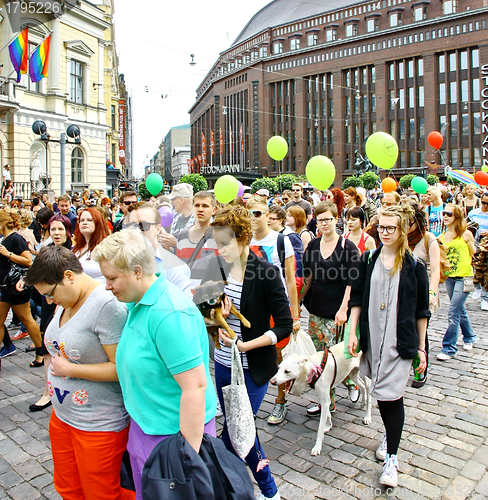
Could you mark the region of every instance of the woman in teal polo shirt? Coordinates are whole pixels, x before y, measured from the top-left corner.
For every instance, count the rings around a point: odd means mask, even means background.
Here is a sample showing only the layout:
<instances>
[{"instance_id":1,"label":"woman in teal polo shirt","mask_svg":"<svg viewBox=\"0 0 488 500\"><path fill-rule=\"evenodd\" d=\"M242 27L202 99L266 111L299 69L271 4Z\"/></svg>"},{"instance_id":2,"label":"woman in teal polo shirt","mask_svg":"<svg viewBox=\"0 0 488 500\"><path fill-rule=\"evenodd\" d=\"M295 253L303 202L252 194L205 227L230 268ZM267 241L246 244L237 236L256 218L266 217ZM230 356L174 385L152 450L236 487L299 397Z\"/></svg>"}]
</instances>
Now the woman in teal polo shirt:
<instances>
[{"instance_id":1,"label":"woman in teal polo shirt","mask_svg":"<svg viewBox=\"0 0 488 500\"><path fill-rule=\"evenodd\" d=\"M100 268L106 279L106 289L111 290L118 300L127 304L129 315L116 353L116 365L125 405L131 417L128 446L136 489L137 500L142 499L141 477L144 464L156 444L167 437L180 431L191 446L198 452L204 432L215 436L216 397L209 370L208 337L203 317L190 299L162 276L158 278L154 273L154 256L152 247L139 231L123 230L108 237L98 245L92 254L93 259L100 263Z\"/></svg>"}]
</instances>

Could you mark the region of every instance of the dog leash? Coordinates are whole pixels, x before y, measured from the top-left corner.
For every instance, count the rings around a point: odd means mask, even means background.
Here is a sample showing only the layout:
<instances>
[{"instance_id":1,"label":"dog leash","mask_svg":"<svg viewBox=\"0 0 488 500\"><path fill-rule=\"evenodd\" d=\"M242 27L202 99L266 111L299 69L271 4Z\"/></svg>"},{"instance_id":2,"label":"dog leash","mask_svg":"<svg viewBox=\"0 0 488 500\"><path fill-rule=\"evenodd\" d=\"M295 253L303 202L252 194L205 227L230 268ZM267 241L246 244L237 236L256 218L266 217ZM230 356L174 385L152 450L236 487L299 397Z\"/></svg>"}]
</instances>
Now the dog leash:
<instances>
[{"instance_id":1,"label":"dog leash","mask_svg":"<svg viewBox=\"0 0 488 500\"><path fill-rule=\"evenodd\" d=\"M327 347L324 351L324 354L320 366L315 370L313 375L308 383L311 388L314 389L316 383L320 377L324 370L327 362L329 353L330 353L333 359L334 363L334 374L331 386L331 388L334 384L336 379L337 373L337 363L334 355L331 350Z\"/></svg>"}]
</instances>

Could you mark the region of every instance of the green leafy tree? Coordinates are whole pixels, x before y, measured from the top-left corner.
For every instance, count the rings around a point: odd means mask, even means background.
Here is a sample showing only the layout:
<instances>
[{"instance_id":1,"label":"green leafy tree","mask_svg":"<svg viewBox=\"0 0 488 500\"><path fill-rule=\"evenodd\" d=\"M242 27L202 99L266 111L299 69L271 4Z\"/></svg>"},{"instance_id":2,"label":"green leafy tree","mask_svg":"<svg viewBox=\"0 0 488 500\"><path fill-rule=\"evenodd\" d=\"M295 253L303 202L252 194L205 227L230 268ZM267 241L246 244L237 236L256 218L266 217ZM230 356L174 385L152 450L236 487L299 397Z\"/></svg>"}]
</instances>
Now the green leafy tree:
<instances>
[{"instance_id":1,"label":"green leafy tree","mask_svg":"<svg viewBox=\"0 0 488 500\"><path fill-rule=\"evenodd\" d=\"M379 186L380 181L380 177L375 173L370 171L364 173L360 176L361 182L362 180L362 185L365 189L370 190L372 190Z\"/></svg>"},{"instance_id":2,"label":"green leafy tree","mask_svg":"<svg viewBox=\"0 0 488 500\"><path fill-rule=\"evenodd\" d=\"M273 179L276 183L279 192L283 192L285 190L291 190L292 185L297 182L297 179L295 175L291 174L283 174L280 176L276 177Z\"/></svg>"},{"instance_id":3,"label":"green leafy tree","mask_svg":"<svg viewBox=\"0 0 488 500\"><path fill-rule=\"evenodd\" d=\"M193 173L191 174L186 174L180 178L179 183L187 183L193 186L194 193L201 191L206 191L208 188L208 184L206 179L200 174Z\"/></svg>"},{"instance_id":4,"label":"green leafy tree","mask_svg":"<svg viewBox=\"0 0 488 500\"><path fill-rule=\"evenodd\" d=\"M345 178L343 182L342 189L346 189L349 187L363 187L362 181L361 177L351 176Z\"/></svg>"},{"instance_id":5,"label":"green leafy tree","mask_svg":"<svg viewBox=\"0 0 488 500\"><path fill-rule=\"evenodd\" d=\"M140 195L141 200L148 200L150 199L152 195L151 194L147 189L145 181L144 181L140 183L138 187L139 197Z\"/></svg>"},{"instance_id":6,"label":"green leafy tree","mask_svg":"<svg viewBox=\"0 0 488 500\"><path fill-rule=\"evenodd\" d=\"M439 177L433 174L429 174L426 179L428 184L432 186L437 184L438 182L439 184Z\"/></svg>"},{"instance_id":7,"label":"green leafy tree","mask_svg":"<svg viewBox=\"0 0 488 500\"><path fill-rule=\"evenodd\" d=\"M452 185L456 186L461 184L462 182L457 179L453 177L448 175L447 178L447 182Z\"/></svg>"},{"instance_id":8,"label":"green leafy tree","mask_svg":"<svg viewBox=\"0 0 488 500\"><path fill-rule=\"evenodd\" d=\"M407 189L410 187L412 179L416 176L413 174L403 175L399 180L399 184L402 189Z\"/></svg>"},{"instance_id":9,"label":"green leafy tree","mask_svg":"<svg viewBox=\"0 0 488 500\"><path fill-rule=\"evenodd\" d=\"M268 177L263 177L255 180L251 185L251 193L255 194L257 190L262 189L266 189L270 192L270 196L271 195L279 191L275 180Z\"/></svg>"}]
</instances>

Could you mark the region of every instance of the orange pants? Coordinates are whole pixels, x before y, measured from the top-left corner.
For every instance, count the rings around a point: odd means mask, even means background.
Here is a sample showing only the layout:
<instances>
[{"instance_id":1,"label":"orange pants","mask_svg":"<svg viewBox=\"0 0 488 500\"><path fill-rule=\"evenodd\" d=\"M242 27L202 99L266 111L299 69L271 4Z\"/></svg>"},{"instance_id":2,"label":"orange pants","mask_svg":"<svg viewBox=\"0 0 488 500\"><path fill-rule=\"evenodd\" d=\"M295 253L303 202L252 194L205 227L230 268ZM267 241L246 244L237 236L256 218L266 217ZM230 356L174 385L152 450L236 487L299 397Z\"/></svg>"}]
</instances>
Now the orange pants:
<instances>
[{"instance_id":1,"label":"orange pants","mask_svg":"<svg viewBox=\"0 0 488 500\"><path fill-rule=\"evenodd\" d=\"M53 410L50 422L49 431L52 448L54 471L54 484L57 491L64 500L135 500L135 492L123 489L120 485L120 473L122 458L127 443L129 426L119 432L90 432L79 430L61 421Z\"/></svg>"}]
</instances>

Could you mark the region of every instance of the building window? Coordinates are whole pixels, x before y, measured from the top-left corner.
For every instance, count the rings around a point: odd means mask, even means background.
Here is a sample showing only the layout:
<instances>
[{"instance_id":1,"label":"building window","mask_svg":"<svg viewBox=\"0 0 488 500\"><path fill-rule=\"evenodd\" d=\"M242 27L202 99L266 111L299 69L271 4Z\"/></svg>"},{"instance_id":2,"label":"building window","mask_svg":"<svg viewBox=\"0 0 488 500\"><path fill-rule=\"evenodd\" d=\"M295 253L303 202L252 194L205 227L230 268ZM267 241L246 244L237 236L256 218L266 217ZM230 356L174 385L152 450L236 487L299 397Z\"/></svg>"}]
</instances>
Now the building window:
<instances>
[{"instance_id":1,"label":"building window","mask_svg":"<svg viewBox=\"0 0 488 500\"><path fill-rule=\"evenodd\" d=\"M371 112L374 113L376 112L376 102L375 93L371 93Z\"/></svg>"},{"instance_id":2,"label":"building window","mask_svg":"<svg viewBox=\"0 0 488 500\"><path fill-rule=\"evenodd\" d=\"M348 115L351 113L351 98L350 96L346 96L345 99L345 114Z\"/></svg>"},{"instance_id":3,"label":"building window","mask_svg":"<svg viewBox=\"0 0 488 500\"><path fill-rule=\"evenodd\" d=\"M367 32L374 32L379 30L379 22L378 18L367 19Z\"/></svg>"},{"instance_id":4,"label":"building window","mask_svg":"<svg viewBox=\"0 0 488 500\"><path fill-rule=\"evenodd\" d=\"M450 115L450 134L452 137L456 137L458 134L458 119L457 114L454 114Z\"/></svg>"},{"instance_id":5,"label":"building window","mask_svg":"<svg viewBox=\"0 0 488 500\"><path fill-rule=\"evenodd\" d=\"M469 101L468 88L469 90L468 80L461 80L461 102L463 102L467 103Z\"/></svg>"},{"instance_id":6,"label":"building window","mask_svg":"<svg viewBox=\"0 0 488 500\"><path fill-rule=\"evenodd\" d=\"M449 56L449 71L453 72L457 70L457 57L456 53L450 53Z\"/></svg>"},{"instance_id":7,"label":"building window","mask_svg":"<svg viewBox=\"0 0 488 500\"><path fill-rule=\"evenodd\" d=\"M370 77L371 75L370 82L372 84L374 84L376 80L376 75L375 68L374 66L370 68Z\"/></svg>"},{"instance_id":8,"label":"building window","mask_svg":"<svg viewBox=\"0 0 488 500\"><path fill-rule=\"evenodd\" d=\"M472 58L472 68L478 68L479 66L479 51L478 49L474 49L471 54Z\"/></svg>"},{"instance_id":9,"label":"building window","mask_svg":"<svg viewBox=\"0 0 488 500\"><path fill-rule=\"evenodd\" d=\"M414 118L410 118L409 121L409 129L408 134L409 132L409 138L414 138L416 137L415 132L415 120Z\"/></svg>"},{"instance_id":10,"label":"building window","mask_svg":"<svg viewBox=\"0 0 488 500\"><path fill-rule=\"evenodd\" d=\"M111 105L111 126L112 130L116 130L116 107L115 105Z\"/></svg>"},{"instance_id":11,"label":"building window","mask_svg":"<svg viewBox=\"0 0 488 500\"><path fill-rule=\"evenodd\" d=\"M418 6L414 8L414 20L417 21L421 21L427 19L427 6Z\"/></svg>"},{"instance_id":12,"label":"building window","mask_svg":"<svg viewBox=\"0 0 488 500\"><path fill-rule=\"evenodd\" d=\"M300 49L300 39L296 38L292 38L290 42L290 49L292 50L296 50Z\"/></svg>"},{"instance_id":13,"label":"building window","mask_svg":"<svg viewBox=\"0 0 488 500\"><path fill-rule=\"evenodd\" d=\"M336 41L337 39L337 29L335 28L331 28L333 29L327 29L326 34L326 40L327 42Z\"/></svg>"},{"instance_id":14,"label":"building window","mask_svg":"<svg viewBox=\"0 0 488 500\"><path fill-rule=\"evenodd\" d=\"M457 0L444 0L443 3L443 13L444 15L456 13L457 11Z\"/></svg>"},{"instance_id":15,"label":"building window","mask_svg":"<svg viewBox=\"0 0 488 500\"><path fill-rule=\"evenodd\" d=\"M308 34L308 46L313 46L318 44L318 35L315 33L311 33L313 34Z\"/></svg>"},{"instance_id":16,"label":"building window","mask_svg":"<svg viewBox=\"0 0 488 500\"><path fill-rule=\"evenodd\" d=\"M465 70L468 69L468 55L467 51L461 51L460 54L460 68L461 70Z\"/></svg>"},{"instance_id":17,"label":"building window","mask_svg":"<svg viewBox=\"0 0 488 500\"><path fill-rule=\"evenodd\" d=\"M399 62L398 65L398 79L404 79L404 64L403 62Z\"/></svg>"},{"instance_id":18,"label":"building window","mask_svg":"<svg viewBox=\"0 0 488 500\"><path fill-rule=\"evenodd\" d=\"M470 133L469 120L469 116L467 113L463 113L461 116L462 126L462 135L469 135Z\"/></svg>"},{"instance_id":19,"label":"building window","mask_svg":"<svg viewBox=\"0 0 488 500\"><path fill-rule=\"evenodd\" d=\"M83 63L71 59L70 68L70 99L71 101L79 104L83 103Z\"/></svg>"},{"instance_id":20,"label":"building window","mask_svg":"<svg viewBox=\"0 0 488 500\"><path fill-rule=\"evenodd\" d=\"M418 106L420 107L424 107L424 86L419 86L418 89Z\"/></svg>"},{"instance_id":21,"label":"building window","mask_svg":"<svg viewBox=\"0 0 488 500\"><path fill-rule=\"evenodd\" d=\"M417 60L417 76L423 76L424 72L424 68L423 59L421 58Z\"/></svg>"},{"instance_id":22,"label":"building window","mask_svg":"<svg viewBox=\"0 0 488 500\"><path fill-rule=\"evenodd\" d=\"M357 24L355 23L351 23L346 25L346 37L348 37L357 36L358 32L357 31Z\"/></svg>"},{"instance_id":23,"label":"building window","mask_svg":"<svg viewBox=\"0 0 488 500\"><path fill-rule=\"evenodd\" d=\"M392 12L390 15L390 27L402 26L402 13L400 12Z\"/></svg>"},{"instance_id":24,"label":"building window","mask_svg":"<svg viewBox=\"0 0 488 500\"><path fill-rule=\"evenodd\" d=\"M457 103L457 82L453 81L455 82L450 82L450 103Z\"/></svg>"},{"instance_id":25,"label":"building window","mask_svg":"<svg viewBox=\"0 0 488 500\"><path fill-rule=\"evenodd\" d=\"M404 119L400 119L399 122L399 138L400 140L404 140L405 138L405 121Z\"/></svg>"},{"instance_id":26,"label":"building window","mask_svg":"<svg viewBox=\"0 0 488 500\"><path fill-rule=\"evenodd\" d=\"M262 58L267 57L268 53L267 55L268 50L267 46L264 46L259 48L259 57Z\"/></svg>"},{"instance_id":27,"label":"building window","mask_svg":"<svg viewBox=\"0 0 488 500\"><path fill-rule=\"evenodd\" d=\"M472 80L472 100L475 101L479 101L480 99L480 82L479 78L476 78Z\"/></svg>"},{"instance_id":28,"label":"building window","mask_svg":"<svg viewBox=\"0 0 488 500\"><path fill-rule=\"evenodd\" d=\"M446 104L446 84L444 83L440 83L439 86L439 104L443 105Z\"/></svg>"},{"instance_id":29,"label":"building window","mask_svg":"<svg viewBox=\"0 0 488 500\"><path fill-rule=\"evenodd\" d=\"M445 73L445 55L439 55L438 60L438 72L441 73Z\"/></svg>"},{"instance_id":30,"label":"building window","mask_svg":"<svg viewBox=\"0 0 488 500\"><path fill-rule=\"evenodd\" d=\"M116 154L116 143L112 143L111 147L112 151L112 161L113 165L116 165L116 159L117 161Z\"/></svg>"},{"instance_id":31,"label":"building window","mask_svg":"<svg viewBox=\"0 0 488 500\"><path fill-rule=\"evenodd\" d=\"M281 42L274 42L273 47L273 54L279 54L283 53L283 43Z\"/></svg>"},{"instance_id":32,"label":"building window","mask_svg":"<svg viewBox=\"0 0 488 500\"><path fill-rule=\"evenodd\" d=\"M405 107L405 90L403 89L399 89L399 109L404 109Z\"/></svg>"},{"instance_id":33,"label":"building window","mask_svg":"<svg viewBox=\"0 0 488 500\"><path fill-rule=\"evenodd\" d=\"M80 147L75 147L72 152L71 159L71 183L79 183L83 182L83 160L84 162L83 153Z\"/></svg>"}]
</instances>

